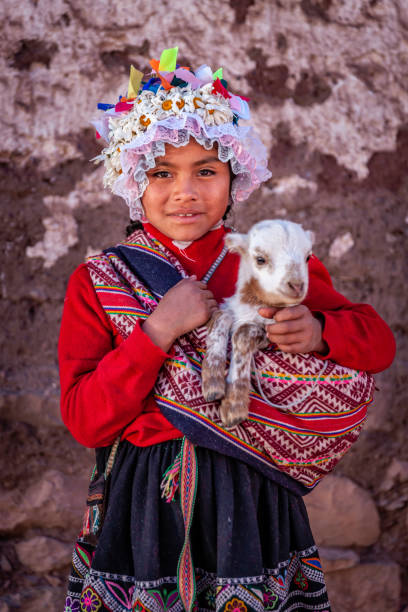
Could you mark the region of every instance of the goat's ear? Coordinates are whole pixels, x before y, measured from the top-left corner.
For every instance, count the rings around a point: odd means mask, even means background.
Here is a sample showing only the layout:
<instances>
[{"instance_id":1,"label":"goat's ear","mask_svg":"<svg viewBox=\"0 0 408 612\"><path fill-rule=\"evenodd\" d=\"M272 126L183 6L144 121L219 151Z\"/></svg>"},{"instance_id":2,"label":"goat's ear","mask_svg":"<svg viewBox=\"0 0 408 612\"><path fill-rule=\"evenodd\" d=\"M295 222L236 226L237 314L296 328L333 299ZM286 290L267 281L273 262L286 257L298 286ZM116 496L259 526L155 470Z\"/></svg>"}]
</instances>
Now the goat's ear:
<instances>
[{"instance_id":1,"label":"goat's ear","mask_svg":"<svg viewBox=\"0 0 408 612\"><path fill-rule=\"evenodd\" d=\"M228 233L224 239L225 245L230 252L236 252L240 254L240 255L244 255L247 250L247 246L248 240L245 234L232 233Z\"/></svg>"},{"instance_id":2,"label":"goat's ear","mask_svg":"<svg viewBox=\"0 0 408 612\"><path fill-rule=\"evenodd\" d=\"M308 237L311 242L312 246L314 244L315 240L315 233L313 231L307 230L306 233Z\"/></svg>"}]
</instances>

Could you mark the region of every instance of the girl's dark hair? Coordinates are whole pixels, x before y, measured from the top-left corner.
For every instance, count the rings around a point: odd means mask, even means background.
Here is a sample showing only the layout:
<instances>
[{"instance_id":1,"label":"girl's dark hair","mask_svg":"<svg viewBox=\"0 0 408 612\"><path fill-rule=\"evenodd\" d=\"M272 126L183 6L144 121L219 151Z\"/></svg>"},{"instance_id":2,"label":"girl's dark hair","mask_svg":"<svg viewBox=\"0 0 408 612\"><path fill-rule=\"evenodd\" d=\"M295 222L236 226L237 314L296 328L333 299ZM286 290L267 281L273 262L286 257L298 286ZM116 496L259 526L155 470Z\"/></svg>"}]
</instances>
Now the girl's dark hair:
<instances>
[{"instance_id":1,"label":"girl's dark hair","mask_svg":"<svg viewBox=\"0 0 408 612\"><path fill-rule=\"evenodd\" d=\"M142 230L143 228L141 221L132 221L130 218L130 222L128 226L127 224L126 231L126 237L130 236L133 233L137 230Z\"/></svg>"}]
</instances>

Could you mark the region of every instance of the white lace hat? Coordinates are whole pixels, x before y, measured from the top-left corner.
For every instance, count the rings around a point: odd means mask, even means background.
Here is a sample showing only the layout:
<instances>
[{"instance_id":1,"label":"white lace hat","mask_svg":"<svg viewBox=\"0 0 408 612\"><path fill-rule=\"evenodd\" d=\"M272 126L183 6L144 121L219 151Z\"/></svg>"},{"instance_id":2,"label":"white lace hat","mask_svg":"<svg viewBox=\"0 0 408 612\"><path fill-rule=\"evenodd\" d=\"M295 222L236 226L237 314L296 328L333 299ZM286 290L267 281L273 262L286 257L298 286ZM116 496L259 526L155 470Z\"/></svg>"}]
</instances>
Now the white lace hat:
<instances>
[{"instance_id":1,"label":"white lace hat","mask_svg":"<svg viewBox=\"0 0 408 612\"><path fill-rule=\"evenodd\" d=\"M99 108L104 111L102 118L92 121L98 133L108 144L93 161L105 161L104 185L126 200L132 221L140 219L143 213L141 198L148 184L146 171L155 167L155 158L165 155L165 143L178 147L186 145L192 137L208 151L217 143L218 158L223 162L229 162L234 176L231 187L231 202L245 201L252 191L271 177L267 164L267 150L251 126L238 126L238 119L250 119L247 100L228 91L220 69L214 73L208 66L201 66L194 74L190 69L178 67L176 63L177 48L164 50L160 60L150 60L155 75L145 82L143 74L132 67L127 97L122 97L117 104L98 104Z\"/></svg>"}]
</instances>

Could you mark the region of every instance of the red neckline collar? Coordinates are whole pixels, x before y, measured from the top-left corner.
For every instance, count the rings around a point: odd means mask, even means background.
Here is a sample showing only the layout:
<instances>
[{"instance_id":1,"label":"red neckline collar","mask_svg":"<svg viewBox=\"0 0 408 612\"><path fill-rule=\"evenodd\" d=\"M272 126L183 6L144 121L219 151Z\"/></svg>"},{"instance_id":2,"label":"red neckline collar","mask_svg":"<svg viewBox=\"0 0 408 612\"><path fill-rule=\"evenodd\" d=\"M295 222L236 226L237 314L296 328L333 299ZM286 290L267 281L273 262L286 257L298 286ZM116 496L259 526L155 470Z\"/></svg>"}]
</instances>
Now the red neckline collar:
<instances>
[{"instance_id":1,"label":"red neckline collar","mask_svg":"<svg viewBox=\"0 0 408 612\"><path fill-rule=\"evenodd\" d=\"M184 249L178 247L173 243L172 239L165 235L149 222L143 223L145 231L161 242L164 246L174 254L180 262L188 274L195 274L199 280L203 277L213 262L222 250L226 231L224 226L214 230L211 230L198 239L192 242L189 246Z\"/></svg>"}]
</instances>

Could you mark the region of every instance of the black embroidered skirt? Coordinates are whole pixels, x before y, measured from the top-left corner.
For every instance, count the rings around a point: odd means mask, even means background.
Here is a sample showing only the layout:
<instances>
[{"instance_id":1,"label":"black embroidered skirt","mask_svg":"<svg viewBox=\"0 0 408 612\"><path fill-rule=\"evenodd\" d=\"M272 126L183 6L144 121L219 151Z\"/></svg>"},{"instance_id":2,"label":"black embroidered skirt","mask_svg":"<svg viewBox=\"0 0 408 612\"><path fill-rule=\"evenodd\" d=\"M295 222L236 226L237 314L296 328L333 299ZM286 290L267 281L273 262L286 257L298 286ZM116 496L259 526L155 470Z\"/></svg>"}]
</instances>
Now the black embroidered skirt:
<instances>
[{"instance_id":1,"label":"black embroidered skirt","mask_svg":"<svg viewBox=\"0 0 408 612\"><path fill-rule=\"evenodd\" d=\"M275 611L330 611L324 578L302 498L271 481L244 463L204 448L196 447L198 466L198 485L190 536L196 583L194 611L214 610L230 612ZM112 473L111 489L106 517L97 546L92 545L80 537L76 543L68 589L65 612L139 611L153 612L165 610L180 612L184 609L177 590L177 570L179 557L184 543L184 524L178 496L170 504L161 499L160 485L163 474L172 463L180 450L181 442L176 440L144 448L136 447L125 441L120 446ZM98 453L99 470L103 471L108 453L108 449Z\"/></svg>"}]
</instances>

